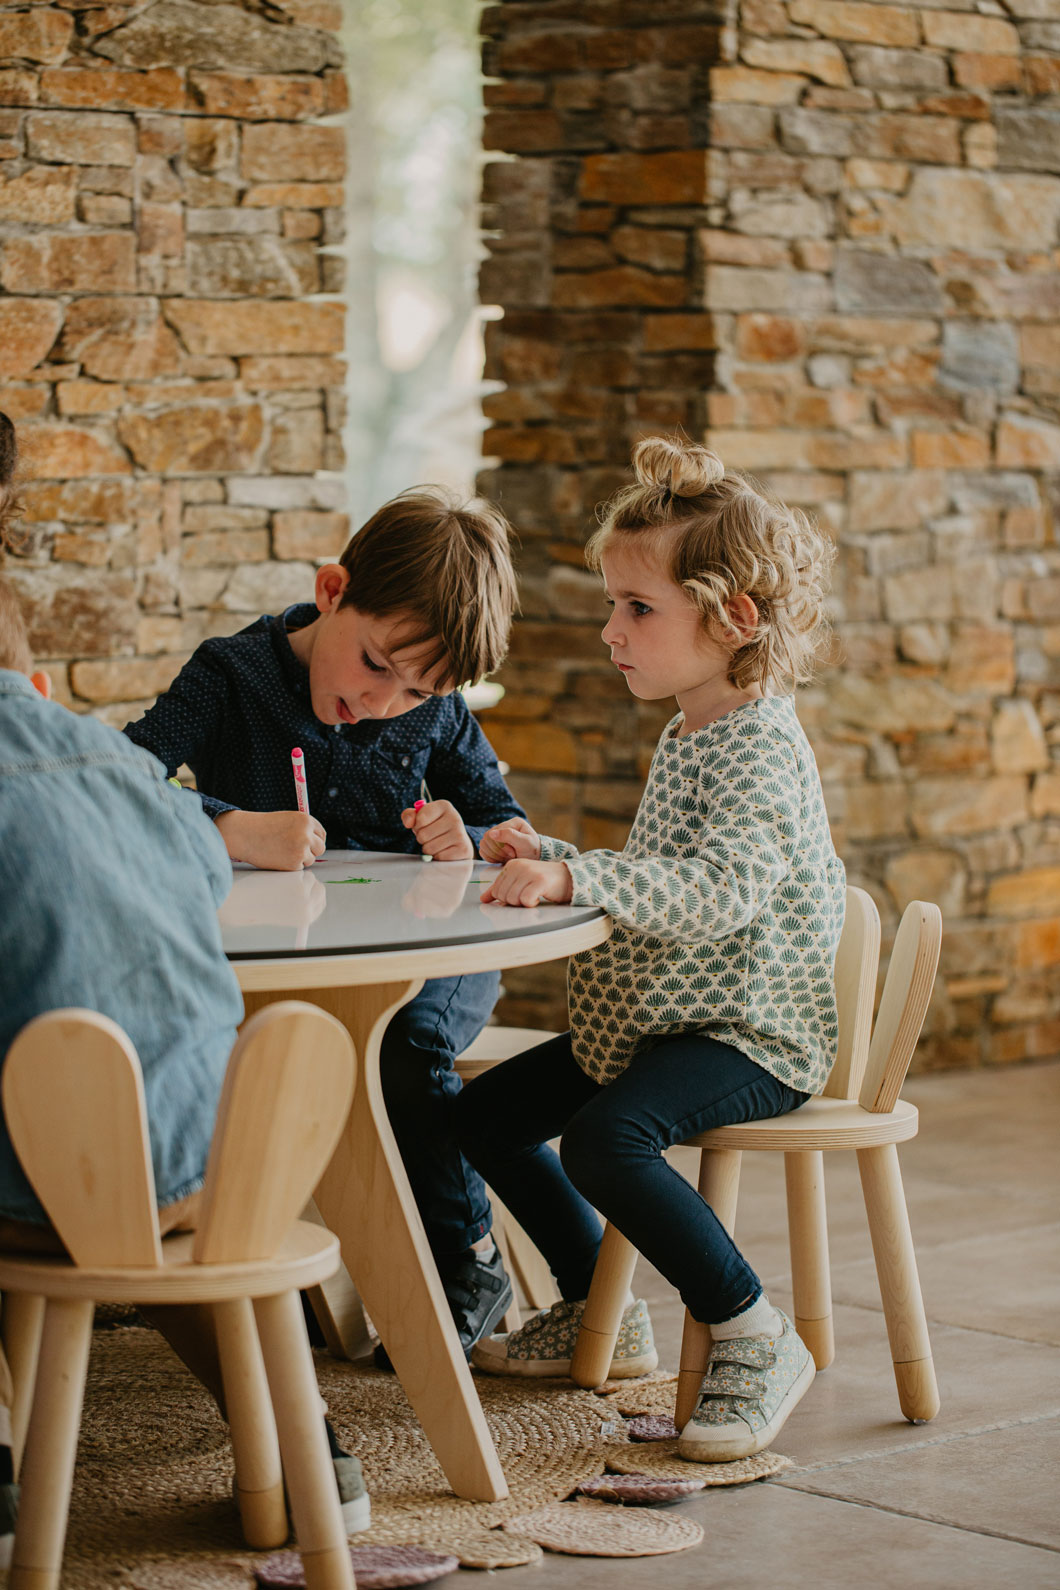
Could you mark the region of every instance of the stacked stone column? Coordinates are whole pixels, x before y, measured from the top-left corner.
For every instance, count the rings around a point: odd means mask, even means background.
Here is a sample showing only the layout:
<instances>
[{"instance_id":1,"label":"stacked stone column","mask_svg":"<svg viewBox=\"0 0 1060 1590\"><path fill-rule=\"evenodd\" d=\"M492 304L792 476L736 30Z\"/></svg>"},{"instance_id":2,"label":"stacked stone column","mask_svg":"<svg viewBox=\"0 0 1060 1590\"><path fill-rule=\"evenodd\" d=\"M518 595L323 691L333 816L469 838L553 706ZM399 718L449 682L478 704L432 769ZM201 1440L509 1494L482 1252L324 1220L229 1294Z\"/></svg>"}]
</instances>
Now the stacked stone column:
<instances>
[{"instance_id":1,"label":"stacked stone column","mask_svg":"<svg viewBox=\"0 0 1060 1590\"><path fill-rule=\"evenodd\" d=\"M25 458L26 546L8 568L26 599L34 651L52 670L62 699L123 723L164 689L198 641L300 598L311 589L315 559L335 555L347 533L341 477L343 315L336 244L342 231L345 88L334 31L342 20L338 0L282 0L268 6L183 0L83 5L64 3L0 6L0 405L18 425Z\"/></svg>"},{"instance_id":2,"label":"stacked stone column","mask_svg":"<svg viewBox=\"0 0 1060 1590\"><path fill-rule=\"evenodd\" d=\"M635 435L679 427L816 515L838 541L835 625L841 662L801 697L801 713L817 749L836 837L852 879L874 892L889 935L908 898L938 899L947 921L942 974L920 1059L925 1066L970 1065L1055 1055L1060 1049L1060 590L1056 513L1060 492L1060 23L1049 0L904 6L861 0L745 0L724 17L700 5L507 3L486 11L490 143L515 157L486 168L489 255L482 296L505 311L491 329L488 373L504 386L491 400L484 486L508 506L522 534L525 601L501 706L484 720L540 824L585 846L622 844L662 713L638 707L608 667L596 633L604 613L579 558L596 502L618 483ZM528 973L510 992L512 1019L540 1019L543 999L561 1020L555 983Z\"/></svg>"}]
</instances>

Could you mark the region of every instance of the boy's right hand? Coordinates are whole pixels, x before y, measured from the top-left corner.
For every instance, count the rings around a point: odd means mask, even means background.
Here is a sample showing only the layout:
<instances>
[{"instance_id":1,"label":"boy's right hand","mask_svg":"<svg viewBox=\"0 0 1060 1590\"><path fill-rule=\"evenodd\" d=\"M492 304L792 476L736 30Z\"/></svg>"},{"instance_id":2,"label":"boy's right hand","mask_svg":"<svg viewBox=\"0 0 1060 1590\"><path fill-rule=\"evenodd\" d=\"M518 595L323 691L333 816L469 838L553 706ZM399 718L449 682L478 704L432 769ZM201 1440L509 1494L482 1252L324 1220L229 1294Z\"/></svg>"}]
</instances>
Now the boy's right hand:
<instances>
[{"instance_id":1,"label":"boy's right hand","mask_svg":"<svg viewBox=\"0 0 1060 1590\"><path fill-rule=\"evenodd\" d=\"M539 859L541 852L541 837L525 819L515 817L486 831L480 842L479 851L483 860L493 863L503 863L515 859Z\"/></svg>"},{"instance_id":2,"label":"boy's right hand","mask_svg":"<svg viewBox=\"0 0 1060 1590\"><path fill-rule=\"evenodd\" d=\"M265 870L296 871L312 864L326 849L326 833L319 820L297 811L283 811L260 813L233 810L221 814L216 820L216 826L224 841L231 859L246 862Z\"/></svg>"}]
</instances>

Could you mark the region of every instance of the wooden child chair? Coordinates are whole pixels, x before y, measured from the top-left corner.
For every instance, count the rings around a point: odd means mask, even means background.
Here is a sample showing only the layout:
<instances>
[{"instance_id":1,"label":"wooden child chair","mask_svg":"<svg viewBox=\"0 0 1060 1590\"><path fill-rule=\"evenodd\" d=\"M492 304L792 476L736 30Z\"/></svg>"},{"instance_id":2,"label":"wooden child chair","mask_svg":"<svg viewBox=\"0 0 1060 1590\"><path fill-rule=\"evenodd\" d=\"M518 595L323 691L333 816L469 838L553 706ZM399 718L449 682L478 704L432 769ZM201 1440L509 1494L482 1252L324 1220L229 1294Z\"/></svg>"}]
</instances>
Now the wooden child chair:
<instances>
[{"instance_id":1,"label":"wooden child chair","mask_svg":"<svg viewBox=\"0 0 1060 1590\"><path fill-rule=\"evenodd\" d=\"M699 1190L731 1234L735 1221L741 1154L744 1149L784 1153L795 1324L820 1370L833 1361L834 1343L822 1153L847 1148L856 1151L901 1410L913 1422L929 1421L938 1411L939 1399L896 1145L917 1135L918 1111L898 1098L930 1001L941 943L941 915L936 905L915 900L907 907L898 930L876 1022L872 1027L872 1009L879 956L880 926L875 904L864 891L850 886L835 972L840 1034L837 1059L824 1092L787 1116L718 1128L690 1139L688 1145L702 1149ZM606 1378L637 1256L634 1248L608 1224L572 1360L571 1375L581 1387L597 1387ZM710 1330L686 1313L675 1415L679 1430L692 1416L710 1350Z\"/></svg>"},{"instance_id":2,"label":"wooden child chair","mask_svg":"<svg viewBox=\"0 0 1060 1590\"><path fill-rule=\"evenodd\" d=\"M340 1023L317 1007L285 1001L263 1010L246 1023L232 1051L222 1091L196 1230L160 1238L141 1067L130 1041L113 1021L89 1010L61 1010L40 1016L23 1029L8 1052L2 1075L3 1106L13 1146L71 1260L0 1253L0 1294L23 1304L15 1316L25 1322L34 1316L24 1299L45 1299L38 1355L23 1337L13 1355L21 1366L38 1363L21 1472L21 1497L9 1584L12 1590L49 1590L58 1586L95 1303L208 1304L213 1310L234 1454L241 1516L248 1545L261 1548L281 1546L288 1536L283 1478L310 1590L354 1590L354 1577L298 1291L328 1277L339 1264L338 1240L320 1226L297 1220L334 1149L352 1098L355 1070L352 1041Z\"/></svg>"}]
</instances>

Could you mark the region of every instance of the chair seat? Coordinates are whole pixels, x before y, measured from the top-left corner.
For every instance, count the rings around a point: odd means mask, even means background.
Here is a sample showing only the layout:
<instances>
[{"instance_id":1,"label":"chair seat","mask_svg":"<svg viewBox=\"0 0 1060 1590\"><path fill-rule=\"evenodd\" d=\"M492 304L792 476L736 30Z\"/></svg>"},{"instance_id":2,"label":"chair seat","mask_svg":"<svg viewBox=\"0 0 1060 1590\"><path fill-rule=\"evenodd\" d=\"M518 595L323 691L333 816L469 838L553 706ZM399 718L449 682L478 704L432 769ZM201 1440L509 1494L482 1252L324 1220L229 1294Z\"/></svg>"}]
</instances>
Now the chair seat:
<instances>
[{"instance_id":1,"label":"chair seat","mask_svg":"<svg viewBox=\"0 0 1060 1590\"><path fill-rule=\"evenodd\" d=\"M790 1114L768 1119L717 1128L683 1141L690 1146L719 1149L770 1151L819 1151L860 1149L905 1141L915 1136L918 1129L918 1112L915 1106L900 1099L892 1111L876 1113L864 1109L858 1101L826 1097L815 1097Z\"/></svg>"},{"instance_id":2,"label":"chair seat","mask_svg":"<svg viewBox=\"0 0 1060 1590\"><path fill-rule=\"evenodd\" d=\"M302 1221L295 1224L275 1254L269 1260L202 1264L192 1262L193 1232L173 1234L162 1241L163 1267L75 1267L65 1259L5 1253L0 1256L0 1290L64 1299L89 1299L95 1302L148 1304L209 1303L248 1296L263 1297L316 1285L334 1273L339 1263L339 1239L321 1226Z\"/></svg>"},{"instance_id":3,"label":"chair seat","mask_svg":"<svg viewBox=\"0 0 1060 1590\"><path fill-rule=\"evenodd\" d=\"M499 1063L556 1037L556 1033L548 1030L488 1025L456 1060L456 1069L464 1079L469 1080Z\"/></svg>"}]
</instances>

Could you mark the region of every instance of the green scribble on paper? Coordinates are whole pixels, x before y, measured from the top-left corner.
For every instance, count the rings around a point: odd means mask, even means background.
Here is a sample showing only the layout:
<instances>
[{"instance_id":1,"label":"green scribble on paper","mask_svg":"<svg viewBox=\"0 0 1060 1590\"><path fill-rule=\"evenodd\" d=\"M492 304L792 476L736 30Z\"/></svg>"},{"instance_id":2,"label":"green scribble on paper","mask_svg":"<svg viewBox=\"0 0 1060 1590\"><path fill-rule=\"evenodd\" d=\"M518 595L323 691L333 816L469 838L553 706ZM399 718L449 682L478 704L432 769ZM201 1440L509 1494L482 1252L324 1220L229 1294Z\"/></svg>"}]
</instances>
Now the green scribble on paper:
<instances>
[{"instance_id":1,"label":"green scribble on paper","mask_svg":"<svg viewBox=\"0 0 1060 1590\"><path fill-rule=\"evenodd\" d=\"M328 879L324 882L331 884L368 884L380 881L376 879L356 876L352 876L344 879Z\"/></svg>"}]
</instances>

